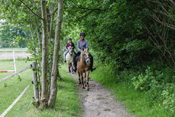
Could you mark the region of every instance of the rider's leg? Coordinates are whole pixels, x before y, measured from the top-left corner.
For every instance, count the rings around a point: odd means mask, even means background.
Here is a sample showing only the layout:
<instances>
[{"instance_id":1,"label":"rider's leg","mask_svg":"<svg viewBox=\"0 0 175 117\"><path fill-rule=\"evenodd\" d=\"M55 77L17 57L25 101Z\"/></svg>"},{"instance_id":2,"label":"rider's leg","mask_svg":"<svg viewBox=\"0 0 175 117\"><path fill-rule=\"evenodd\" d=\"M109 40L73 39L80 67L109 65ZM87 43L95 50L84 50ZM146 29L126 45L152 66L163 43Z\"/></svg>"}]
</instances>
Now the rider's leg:
<instances>
[{"instance_id":1,"label":"rider's leg","mask_svg":"<svg viewBox=\"0 0 175 117\"><path fill-rule=\"evenodd\" d=\"M65 54L65 63L66 61L66 56L69 51L68 49Z\"/></svg>"},{"instance_id":2,"label":"rider's leg","mask_svg":"<svg viewBox=\"0 0 175 117\"><path fill-rule=\"evenodd\" d=\"M76 56L76 53L74 49L73 51L75 54Z\"/></svg>"},{"instance_id":3,"label":"rider's leg","mask_svg":"<svg viewBox=\"0 0 175 117\"><path fill-rule=\"evenodd\" d=\"M79 52L75 55L74 60L74 69L75 67L74 71L76 72L77 68L77 62L79 58L81 52Z\"/></svg>"},{"instance_id":4,"label":"rider's leg","mask_svg":"<svg viewBox=\"0 0 175 117\"><path fill-rule=\"evenodd\" d=\"M93 56L90 54L91 63L90 66L91 71L93 71L97 68L93 68Z\"/></svg>"}]
</instances>

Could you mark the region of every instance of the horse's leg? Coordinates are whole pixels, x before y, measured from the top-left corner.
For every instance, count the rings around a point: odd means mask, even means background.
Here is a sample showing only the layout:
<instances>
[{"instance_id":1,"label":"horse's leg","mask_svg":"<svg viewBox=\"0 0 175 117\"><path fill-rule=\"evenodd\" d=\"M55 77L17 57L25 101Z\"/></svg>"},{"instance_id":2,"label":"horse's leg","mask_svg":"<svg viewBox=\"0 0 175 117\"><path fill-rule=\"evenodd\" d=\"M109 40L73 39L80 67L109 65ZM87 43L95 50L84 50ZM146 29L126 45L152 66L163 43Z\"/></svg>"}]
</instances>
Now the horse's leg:
<instances>
[{"instance_id":1,"label":"horse's leg","mask_svg":"<svg viewBox=\"0 0 175 117\"><path fill-rule=\"evenodd\" d=\"M70 63L70 71L72 74L72 63Z\"/></svg>"},{"instance_id":2,"label":"horse's leg","mask_svg":"<svg viewBox=\"0 0 175 117\"><path fill-rule=\"evenodd\" d=\"M72 61L71 65L71 69L72 75L74 73L73 68L74 70L73 66L74 66Z\"/></svg>"},{"instance_id":3,"label":"horse's leg","mask_svg":"<svg viewBox=\"0 0 175 117\"><path fill-rule=\"evenodd\" d=\"M74 66L74 62L72 62L72 67L73 73L75 68Z\"/></svg>"},{"instance_id":4,"label":"horse's leg","mask_svg":"<svg viewBox=\"0 0 175 117\"><path fill-rule=\"evenodd\" d=\"M79 84L81 84L80 76L80 72L78 72L79 80Z\"/></svg>"},{"instance_id":5,"label":"horse's leg","mask_svg":"<svg viewBox=\"0 0 175 117\"><path fill-rule=\"evenodd\" d=\"M69 72L69 63L67 63L68 67L67 65L67 72Z\"/></svg>"},{"instance_id":6,"label":"horse's leg","mask_svg":"<svg viewBox=\"0 0 175 117\"><path fill-rule=\"evenodd\" d=\"M81 81L82 85L83 90L84 89L84 85L83 76L83 72L80 72Z\"/></svg>"},{"instance_id":7,"label":"horse's leg","mask_svg":"<svg viewBox=\"0 0 175 117\"><path fill-rule=\"evenodd\" d=\"M84 76L85 80L84 79L85 86L86 88L86 72L84 72Z\"/></svg>"},{"instance_id":8,"label":"horse's leg","mask_svg":"<svg viewBox=\"0 0 175 117\"><path fill-rule=\"evenodd\" d=\"M88 92L89 90L89 71L87 71L86 74L86 86Z\"/></svg>"},{"instance_id":9,"label":"horse's leg","mask_svg":"<svg viewBox=\"0 0 175 117\"><path fill-rule=\"evenodd\" d=\"M71 71L70 70L70 66L71 66L69 62L69 74Z\"/></svg>"}]
</instances>

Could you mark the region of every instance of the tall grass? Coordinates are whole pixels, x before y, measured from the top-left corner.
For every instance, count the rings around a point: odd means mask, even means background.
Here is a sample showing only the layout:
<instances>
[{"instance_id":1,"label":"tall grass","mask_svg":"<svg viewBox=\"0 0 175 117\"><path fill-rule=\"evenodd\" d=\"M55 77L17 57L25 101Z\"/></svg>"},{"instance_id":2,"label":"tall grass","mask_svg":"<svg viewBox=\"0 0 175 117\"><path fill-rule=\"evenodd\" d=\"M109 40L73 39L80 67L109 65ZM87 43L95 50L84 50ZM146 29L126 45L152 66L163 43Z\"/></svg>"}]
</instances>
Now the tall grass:
<instances>
[{"instance_id":1,"label":"tall grass","mask_svg":"<svg viewBox=\"0 0 175 117\"><path fill-rule=\"evenodd\" d=\"M163 108L159 102L153 102L152 106L151 104L150 106L149 98L152 95L145 92L140 92L134 89L129 80L125 80L128 78L135 75L136 74L129 73L127 70L125 73L121 73L118 75L113 75L112 72L113 72L110 68L110 66L100 65L98 65L97 70L93 71L95 72L90 73L90 78L91 78L101 83L107 87L105 88L107 88L113 92L116 97L116 100L120 101L124 102L123 103L130 113L134 114L137 117L170 117L173 115L171 114L166 112ZM127 77L126 79L123 77Z\"/></svg>"}]
</instances>

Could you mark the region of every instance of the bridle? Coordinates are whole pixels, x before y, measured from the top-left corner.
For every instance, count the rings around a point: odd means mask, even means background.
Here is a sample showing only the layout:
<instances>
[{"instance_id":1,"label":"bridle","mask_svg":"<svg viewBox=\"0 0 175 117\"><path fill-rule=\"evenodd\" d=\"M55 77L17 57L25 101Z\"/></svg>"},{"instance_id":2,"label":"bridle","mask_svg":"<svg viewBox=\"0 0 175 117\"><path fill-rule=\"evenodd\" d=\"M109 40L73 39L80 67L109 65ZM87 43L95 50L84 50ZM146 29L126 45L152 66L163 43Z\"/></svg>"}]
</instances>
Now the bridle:
<instances>
[{"instance_id":1,"label":"bridle","mask_svg":"<svg viewBox=\"0 0 175 117\"><path fill-rule=\"evenodd\" d=\"M68 53L69 53L71 57L73 54L73 48L71 52L70 53L70 48Z\"/></svg>"},{"instance_id":2,"label":"bridle","mask_svg":"<svg viewBox=\"0 0 175 117\"><path fill-rule=\"evenodd\" d=\"M91 62L90 57L88 53L85 53L86 56L85 61L86 64L90 64Z\"/></svg>"}]
</instances>

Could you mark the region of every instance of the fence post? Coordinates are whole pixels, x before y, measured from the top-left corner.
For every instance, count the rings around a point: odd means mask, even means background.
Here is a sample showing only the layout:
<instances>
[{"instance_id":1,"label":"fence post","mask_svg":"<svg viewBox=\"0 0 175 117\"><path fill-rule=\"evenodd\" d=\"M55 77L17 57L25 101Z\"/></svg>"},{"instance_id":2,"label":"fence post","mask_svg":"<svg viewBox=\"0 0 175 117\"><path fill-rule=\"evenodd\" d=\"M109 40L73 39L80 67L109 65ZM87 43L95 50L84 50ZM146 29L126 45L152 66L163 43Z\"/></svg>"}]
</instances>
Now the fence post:
<instances>
[{"instance_id":1,"label":"fence post","mask_svg":"<svg viewBox=\"0 0 175 117\"><path fill-rule=\"evenodd\" d=\"M35 105L37 106L39 103L39 96L38 85L37 74L36 70L37 66L37 63L35 62L32 63L33 73L33 82L34 86L33 84L34 88L34 93Z\"/></svg>"},{"instance_id":2,"label":"fence post","mask_svg":"<svg viewBox=\"0 0 175 117\"><path fill-rule=\"evenodd\" d=\"M16 60L15 55L15 51L13 49L13 54L14 66L14 71L16 74Z\"/></svg>"}]
</instances>

